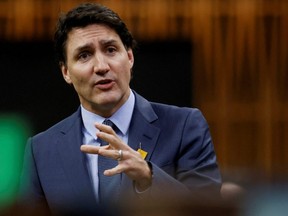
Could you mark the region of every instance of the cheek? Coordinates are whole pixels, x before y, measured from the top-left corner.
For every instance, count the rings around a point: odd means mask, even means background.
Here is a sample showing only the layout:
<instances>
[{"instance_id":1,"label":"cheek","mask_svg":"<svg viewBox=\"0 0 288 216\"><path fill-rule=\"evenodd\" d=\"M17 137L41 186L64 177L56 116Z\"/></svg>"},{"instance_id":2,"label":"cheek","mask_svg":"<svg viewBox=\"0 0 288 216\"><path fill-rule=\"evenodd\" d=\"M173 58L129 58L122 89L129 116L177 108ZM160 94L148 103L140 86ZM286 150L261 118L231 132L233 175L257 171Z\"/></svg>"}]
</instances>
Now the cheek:
<instances>
[{"instance_id":1,"label":"cheek","mask_svg":"<svg viewBox=\"0 0 288 216\"><path fill-rule=\"evenodd\" d=\"M131 77L131 71L130 67L126 66L127 67L123 67L123 70L121 75L122 77L122 81L126 84L128 83L129 84Z\"/></svg>"},{"instance_id":2,"label":"cheek","mask_svg":"<svg viewBox=\"0 0 288 216\"><path fill-rule=\"evenodd\" d=\"M131 72L133 64L130 64L132 63L128 60L130 59L125 59L125 63L123 63L123 68L125 75L126 78L129 79L131 78Z\"/></svg>"},{"instance_id":3,"label":"cheek","mask_svg":"<svg viewBox=\"0 0 288 216\"><path fill-rule=\"evenodd\" d=\"M82 65L82 66L73 67L71 71L71 78L73 82L73 83L77 84L78 83L83 83L88 82L89 79L91 75L90 76L91 72L91 70L93 74L93 69L92 71L91 67Z\"/></svg>"}]
</instances>

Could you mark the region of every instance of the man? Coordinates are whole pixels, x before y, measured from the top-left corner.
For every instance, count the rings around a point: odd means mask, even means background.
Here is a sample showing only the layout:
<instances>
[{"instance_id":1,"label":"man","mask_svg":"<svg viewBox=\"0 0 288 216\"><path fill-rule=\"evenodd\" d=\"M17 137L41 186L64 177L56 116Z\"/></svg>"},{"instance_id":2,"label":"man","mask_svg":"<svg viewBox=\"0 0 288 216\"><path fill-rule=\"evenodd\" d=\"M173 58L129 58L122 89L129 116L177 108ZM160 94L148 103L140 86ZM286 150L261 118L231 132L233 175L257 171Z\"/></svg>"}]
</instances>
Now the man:
<instances>
[{"instance_id":1,"label":"man","mask_svg":"<svg viewBox=\"0 0 288 216\"><path fill-rule=\"evenodd\" d=\"M119 18L117 14L102 5L90 3L80 5L59 19L55 36L56 51L60 67L65 81L74 87L79 97L81 105L75 113L44 132L29 139L25 154L30 177L25 192L29 200L45 203L53 213L84 211L93 212L96 207L110 205L124 199L142 200L170 196L171 194L184 197L208 191L211 194L218 193L221 185L221 180L207 123L199 110L190 108L182 108L156 103L151 103L129 88L134 60L133 51L135 42L123 21Z\"/></svg>"}]
</instances>

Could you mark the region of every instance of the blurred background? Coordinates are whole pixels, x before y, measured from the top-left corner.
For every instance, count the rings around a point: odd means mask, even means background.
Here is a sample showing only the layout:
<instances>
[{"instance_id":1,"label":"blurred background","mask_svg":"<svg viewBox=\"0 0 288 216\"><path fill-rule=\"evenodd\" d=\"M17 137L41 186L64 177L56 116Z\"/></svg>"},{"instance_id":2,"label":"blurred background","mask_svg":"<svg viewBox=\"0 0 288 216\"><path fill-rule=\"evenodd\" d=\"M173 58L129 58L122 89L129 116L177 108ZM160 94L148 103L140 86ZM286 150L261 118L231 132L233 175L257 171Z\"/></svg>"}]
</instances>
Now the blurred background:
<instances>
[{"instance_id":1,"label":"blurred background","mask_svg":"<svg viewBox=\"0 0 288 216\"><path fill-rule=\"evenodd\" d=\"M288 0L104 0L98 1L116 11L125 22L140 45L135 53L136 59L134 70L134 77L131 84L132 88L150 100L183 106L197 107L201 110L209 123L220 167L224 181L235 183L246 189L248 185L286 183L288 172L288 6ZM83 1L77 0L0 0L0 89L2 93L0 99L0 112L4 115L20 115L26 117L25 127L34 134L44 130L76 110L79 104L74 90L65 83L54 60L53 47L53 34L56 20L61 12L65 12ZM1 142L0 156L4 153Z\"/></svg>"}]
</instances>

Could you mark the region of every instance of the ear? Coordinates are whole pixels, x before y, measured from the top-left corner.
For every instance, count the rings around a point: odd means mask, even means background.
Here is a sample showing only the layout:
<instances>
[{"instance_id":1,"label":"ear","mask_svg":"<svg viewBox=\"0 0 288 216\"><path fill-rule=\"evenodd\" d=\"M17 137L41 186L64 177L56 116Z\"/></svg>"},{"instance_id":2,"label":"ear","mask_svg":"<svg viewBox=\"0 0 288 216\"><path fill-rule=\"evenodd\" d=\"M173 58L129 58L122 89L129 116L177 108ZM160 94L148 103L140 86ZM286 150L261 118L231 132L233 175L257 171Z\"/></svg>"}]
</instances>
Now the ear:
<instances>
[{"instance_id":1,"label":"ear","mask_svg":"<svg viewBox=\"0 0 288 216\"><path fill-rule=\"evenodd\" d=\"M62 74L64 79L68 84L72 84L72 81L71 80L69 71L66 65L62 62L61 64L60 62L60 66Z\"/></svg>"},{"instance_id":2,"label":"ear","mask_svg":"<svg viewBox=\"0 0 288 216\"><path fill-rule=\"evenodd\" d=\"M131 66L131 70L134 64L134 57L133 52L131 48L130 47L127 51L128 58Z\"/></svg>"}]
</instances>

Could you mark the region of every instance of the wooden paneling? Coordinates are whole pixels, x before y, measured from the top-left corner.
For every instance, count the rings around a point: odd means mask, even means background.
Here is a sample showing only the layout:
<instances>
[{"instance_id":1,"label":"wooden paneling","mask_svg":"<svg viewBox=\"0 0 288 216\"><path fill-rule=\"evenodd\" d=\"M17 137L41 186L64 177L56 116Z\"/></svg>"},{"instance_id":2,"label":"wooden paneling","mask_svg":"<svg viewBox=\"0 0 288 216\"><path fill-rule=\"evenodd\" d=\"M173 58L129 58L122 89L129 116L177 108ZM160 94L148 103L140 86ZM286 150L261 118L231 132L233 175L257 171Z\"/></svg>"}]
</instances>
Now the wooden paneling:
<instances>
[{"instance_id":1,"label":"wooden paneling","mask_svg":"<svg viewBox=\"0 0 288 216\"><path fill-rule=\"evenodd\" d=\"M288 173L288 116L287 112L288 104L288 1L284 0L140 0L103 0L97 1L114 9L127 22L128 26L137 39L146 41L159 40L175 40L190 39L193 45L193 56L191 60L193 75L193 104L201 109L209 122L214 140L220 165L223 170L233 168L259 169L270 175L275 171L281 169ZM54 25L60 11L66 11L82 1L72 0L53 0L49 1L31 0L1 0L0 5L0 38L8 40L17 40L52 39Z\"/></svg>"},{"instance_id":2,"label":"wooden paneling","mask_svg":"<svg viewBox=\"0 0 288 216\"><path fill-rule=\"evenodd\" d=\"M193 64L196 72L194 76L194 84L195 104L202 109L209 122L214 122L211 126L212 134L216 137L215 143L220 163L225 168L232 167L254 169L260 169L269 175L273 173L280 167L288 173L287 144L287 104L287 82L288 66L287 58L288 42L287 26L288 6L286 1L235 1L223 7L219 7L222 1L214 2L214 6L210 13L210 20L205 16L206 21L202 25L209 28L201 33L197 33L198 39ZM227 12L221 11L224 7ZM206 0L203 4L209 4Z\"/></svg>"}]
</instances>

